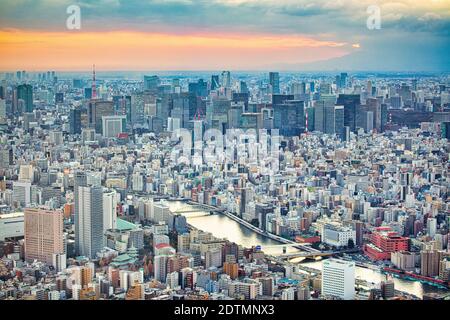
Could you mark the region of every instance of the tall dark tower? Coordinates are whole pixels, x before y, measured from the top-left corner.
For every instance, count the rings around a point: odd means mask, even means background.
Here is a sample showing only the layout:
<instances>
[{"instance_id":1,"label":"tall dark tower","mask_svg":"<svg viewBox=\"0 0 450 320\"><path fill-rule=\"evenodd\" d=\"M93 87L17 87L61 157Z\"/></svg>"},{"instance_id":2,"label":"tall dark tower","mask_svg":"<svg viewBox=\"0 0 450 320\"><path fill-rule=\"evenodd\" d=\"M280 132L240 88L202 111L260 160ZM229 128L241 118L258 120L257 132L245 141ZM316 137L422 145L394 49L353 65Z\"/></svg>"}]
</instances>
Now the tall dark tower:
<instances>
[{"instance_id":1,"label":"tall dark tower","mask_svg":"<svg viewBox=\"0 0 450 320\"><path fill-rule=\"evenodd\" d=\"M97 96L96 91L96 79L95 75L96 77L95 68L95 63L93 66L93 71L92 88L92 99L96 99Z\"/></svg>"}]
</instances>

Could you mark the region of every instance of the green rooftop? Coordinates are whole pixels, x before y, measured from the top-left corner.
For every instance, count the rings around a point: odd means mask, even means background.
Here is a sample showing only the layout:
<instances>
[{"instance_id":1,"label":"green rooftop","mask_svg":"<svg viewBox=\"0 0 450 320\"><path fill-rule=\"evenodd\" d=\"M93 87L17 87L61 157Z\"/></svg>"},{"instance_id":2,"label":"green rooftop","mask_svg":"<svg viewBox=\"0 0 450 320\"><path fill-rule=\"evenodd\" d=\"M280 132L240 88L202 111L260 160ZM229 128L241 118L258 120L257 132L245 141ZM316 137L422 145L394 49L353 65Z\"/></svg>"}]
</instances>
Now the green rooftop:
<instances>
[{"instance_id":1,"label":"green rooftop","mask_svg":"<svg viewBox=\"0 0 450 320\"><path fill-rule=\"evenodd\" d=\"M135 224L119 218L117 220L117 229L123 231L125 231L135 229L137 228L137 224L136 226Z\"/></svg>"}]
</instances>

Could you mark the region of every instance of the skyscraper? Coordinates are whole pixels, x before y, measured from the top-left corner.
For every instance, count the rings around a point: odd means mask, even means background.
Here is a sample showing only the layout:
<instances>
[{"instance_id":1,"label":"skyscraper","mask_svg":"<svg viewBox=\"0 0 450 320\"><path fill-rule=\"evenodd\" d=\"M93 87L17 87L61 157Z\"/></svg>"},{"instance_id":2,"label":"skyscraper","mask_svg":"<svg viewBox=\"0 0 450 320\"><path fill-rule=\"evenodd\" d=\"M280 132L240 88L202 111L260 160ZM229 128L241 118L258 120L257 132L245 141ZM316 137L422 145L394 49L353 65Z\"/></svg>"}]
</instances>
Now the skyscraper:
<instances>
[{"instance_id":1,"label":"skyscraper","mask_svg":"<svg viewBox=\"0 0 450 320\"><path fill-rule=\"evenodd\" d=\"M223 71L221 75L222 79L221 78L221 83L222 87L226 88L230 88L231 86L231 75L230 71Z\"/></svg>"},{"instance_id":2,"label":"skyscraper","mask_svg":"<svg viewBox=\"0 0 450 320\"><path fill-rule=\"evenodd\" d=\"M211 78L211 90L214 90L220 87L219 76L220 75L212 75Z\"/></svg>"},{"instance_id":3,"label":"skyscraper","mask_svg":"<svg viewBox=\"0 0 450 320\"><path fill-rule=\"evenodd\" d=\"M347 261L335 259L329 259L323 262L322 281L322 295L338 297L345 300L353 300L355 293L355 263Z\"/></svg>"},{"instance_id":4,"label":"skyscraper","mask_svg":"<svg viewBox=\"0 0 450 320\"><path fill-rule=\"evenodd\" d=\"M158 90L158 87L160 83L160 80L158 76L154 75L152 76L144 76L144 89L147 90L155 92Z\"/></svg>"},{"instance_id":5,"label":"skyscraper","mask_svg":"<svg viewBox=\"0 0 450 320\"><path fill-rule=\"evenodd\" d=\"M270 72L269 75L269 81L271 88L271 93L274 94L278 94L280 93L279 78L279 73L277 72Z\"/></svg>"},{"instance_id":6,"label":"skyscraper","mask_svg":"<svg viewBox=\"0 0 450 320\"><path fill-rule=\"evenodd\" d=\"M114 115L114 101L91 100L88 105L88 117L89 127L95 129L96 133L102 133L102 116L109 116Z\"/></svg>"},{"instance_id":7,"label":"skyscraper","mask_svg":"<svg viewBox=\"0 0 450 320\"><path fill-rule=\"evenodd\" d=\"M95 258L97 253L103 248L103 192L102 187L79 186L78 189L78 218L79 254L90 258Z\"/></svg>"},{"instance_id":8,"label":"skyscraper","mask_svg":"<svg viewBox=\"0 0 450 320\"><path fill-rule=\"evenodd\" d=\"M126 116L121 115L118 115L114 116L103 116L102 119L102 129L103 137L114 138L118 136L118 134L122 133L126 131Z\"/></svg>"},{"instance_id":9,"label":"skyscraper","mask_svg":"<svg viewBox=\"0 0 450 320\"><path fill-rule=\"evenodd\" d=\"M80 251L80 232L81 228L80 221L80 212L79 191L79 187L86 186L87 184L87 180L86 173L81 171L75 171L74 174L74 214L75 248L75 253L78 255Z\"/></svg>"},{"instance_id":10,"label":"skyscraper","mask_svg":"<svg viewBox=\"0 0 450 320\"><path fill-rule=\"evenodd\" d=\"M355 132L357 125L357 113L360 106L360 95L352 94L340 94L337 100L336 104L344 106L344 125L350 127L350 131Z\"/></svg>"},{"instance_id":11,"label":"skyscraper","mask_svg":"<svg viewBox=\"0 0 450 320\"><path fill-rule=\"evenodd\" d=\"M117 193L113 188L112 190L104 192L103 195L103 232L109 229L116 229L117 225L117 216L116 212L117 202Z\"/></svg>"},{"instance_id":12,"label":"skyscraper","mask_svg":"<svg viewBox=\"0 0 450 320\"><path fill-rule=\"evenodd\" d=\"M79 109L74 109L76 108L72 109L71 108L69 115L69 133L72 134L81 134L81 110Z\"/></svg>"},{"instance_id":13,"label":"skyscraper","mask_svg":"<svg viewBox=\"0 0 450 320\"><path fill-rule=\"evenodd\" d=\"M20 99L24 101L24 110L21 111L24 112L33 112L33 89L31 85L26 84L22 84L17 87L17 99L20 100Z\"/></svg>"},{"instance_id":14,"label":"skyscraper","mask_svg":"<svg viewBox=\"0 0 450 320\"><path fill-rule=\"evenodd\" d=\"M37 208L26 208L24 212L25 216L24 224L25 246L25 259L31 262L35 259L39 261L45 262L51 265L53 264L53 254L64 254L63 213L61 210L48 210Z\"/></svg>"}]
</instances>

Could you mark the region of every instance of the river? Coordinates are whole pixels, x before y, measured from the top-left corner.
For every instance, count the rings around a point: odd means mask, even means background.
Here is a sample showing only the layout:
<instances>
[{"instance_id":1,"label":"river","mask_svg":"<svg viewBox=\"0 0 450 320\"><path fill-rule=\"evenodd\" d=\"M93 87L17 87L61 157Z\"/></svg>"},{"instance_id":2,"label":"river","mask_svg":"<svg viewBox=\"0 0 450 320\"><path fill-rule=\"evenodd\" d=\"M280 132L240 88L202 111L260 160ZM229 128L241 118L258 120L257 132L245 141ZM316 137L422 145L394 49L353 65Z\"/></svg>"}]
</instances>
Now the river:
<instances>
[{"instance_id":1,"label":"river","mask_svg":"<svg viewBox=\"0 0 450 320\"><path fill-rule=\"evenodd\" d=\"M241 225L237 222L223 215L219 214L209 215L208 210L200 210L197 212L183 213L186 217L189 224L198 229L212 233L216 238L227 238L228 240L249 248L257 245L261 245L264 252L268 254L281 254L282 248L269 246L280 245L277 241L269 239L252 231ZM424 293L432 293L449 294L448 290L443 289L416 281L412 281L393 278L396 290L402 291L417 296L421 299ZM375 285L386 279L386 276L377 271L357 266L355 272L356 278L362 279ZM316 261L300 261L301 264L318 270L322 270L322 260ZM171 211L175 211L180 208L189 206L187 203L179 201L172 201L167 203ZM286 252L292 252L298 249L288 248Z\"/></svg>"}]
</instances>

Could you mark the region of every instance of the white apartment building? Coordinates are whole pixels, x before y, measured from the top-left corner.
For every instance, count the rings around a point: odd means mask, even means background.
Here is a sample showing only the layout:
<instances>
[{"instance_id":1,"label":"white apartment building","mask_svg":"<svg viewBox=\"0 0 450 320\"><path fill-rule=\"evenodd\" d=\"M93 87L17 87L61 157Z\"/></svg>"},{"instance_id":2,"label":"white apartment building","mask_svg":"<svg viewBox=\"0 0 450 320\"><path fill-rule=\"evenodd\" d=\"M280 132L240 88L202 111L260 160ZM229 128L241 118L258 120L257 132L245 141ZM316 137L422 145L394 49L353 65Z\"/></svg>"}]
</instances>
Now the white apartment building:
<instances>
[{"instance_id":1,"label":"white apartment building","mask_svg":"<svg viewBox=\"0 0 450 320\"><path fill-rule=\"evenodd\" d=\"M340 298L346 300L353 300L355 295L355 263L347 261L335 259L328 259L323 262L322 279L322 290L321 294L325 296L332 296Z\"/></svg>"}]
</instances>

